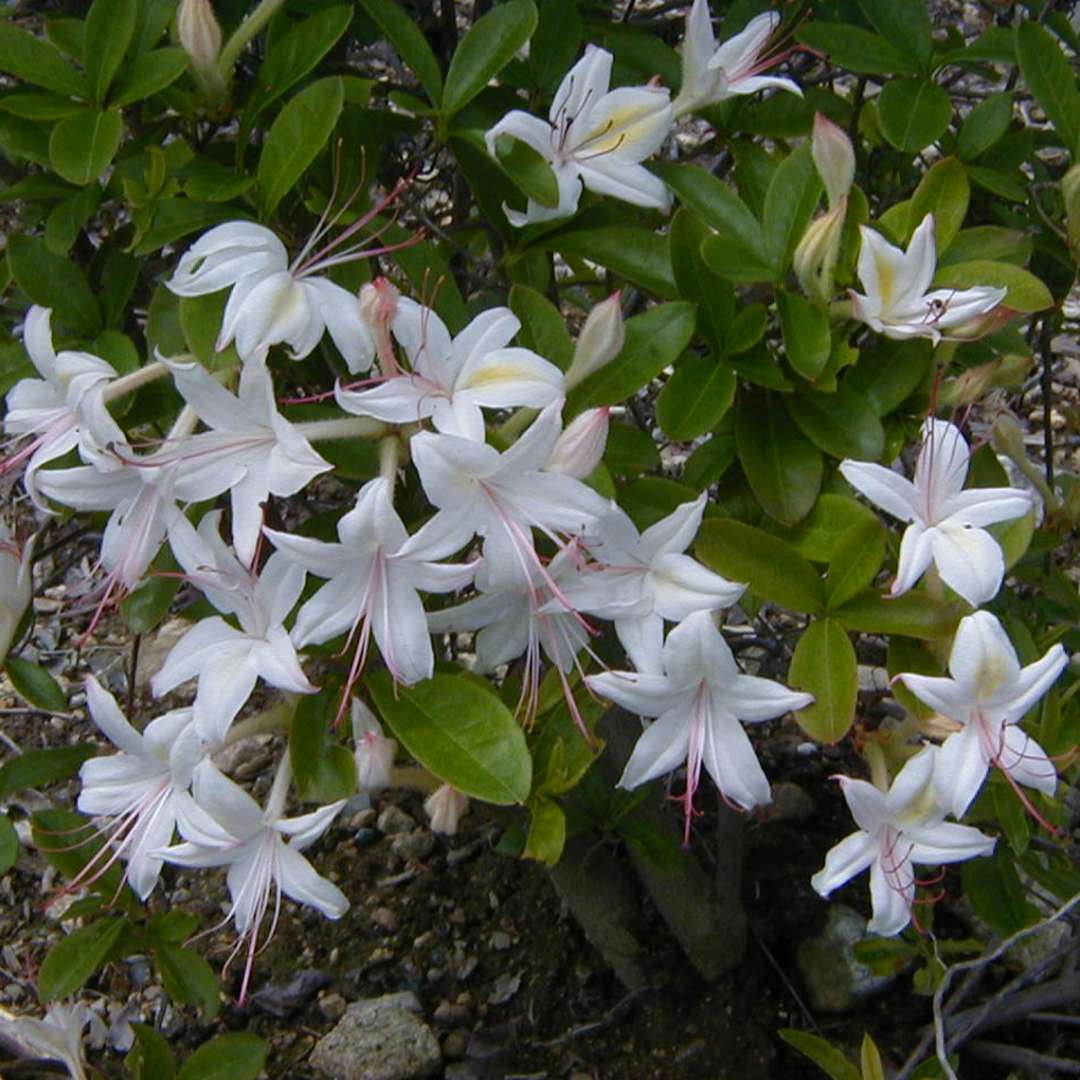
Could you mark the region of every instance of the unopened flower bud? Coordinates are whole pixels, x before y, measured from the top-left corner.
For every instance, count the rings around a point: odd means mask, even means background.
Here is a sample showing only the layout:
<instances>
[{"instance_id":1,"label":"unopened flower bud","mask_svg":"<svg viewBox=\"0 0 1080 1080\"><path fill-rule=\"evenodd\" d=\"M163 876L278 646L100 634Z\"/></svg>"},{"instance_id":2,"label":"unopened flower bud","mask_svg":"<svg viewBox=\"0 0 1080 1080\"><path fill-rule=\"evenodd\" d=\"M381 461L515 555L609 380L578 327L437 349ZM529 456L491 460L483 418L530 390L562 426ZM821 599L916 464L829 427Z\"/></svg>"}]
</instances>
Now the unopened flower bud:
<instances>
[{"instance_id":1,"label":"unopened flower bud","mask_svg":"<svg viewBox=\"0 0 1080 1080\"><path fill-rule=\"evenodd\" d=\"M834 208L849 193L854 179L855 161L854 151L850 140L843 130L818 111L814 118L811 146L812 158L824 184L830 208Z\"/></svg>"},{"instance_id":2,"label":"unopened flower bud","mask_svg":"<svg viewBox=\"0 0 1080 1080\"><path fill-rule=\"evenodd\" d=\"M359 300L361 317L374 336L379 364L384 376L388 378L401 374L396 358L390 329L398 310L399 291L386 277L377 277L374 282L366 284L360 289Z\"/></svg>"},{"instance_id":3,"label":"unopened flower bud","mask_svg":"<svg viewBox=\"0 0 1080 1080\"><path fill-rule=\"evenodd\" d=\"M358 699L353 699L351 706L351 719L355 747L354 751L357 769L358 790L366 793L378 791L392 784L394 763L397 750L397 742L383 735L381 725L368 706Z\"/></svg>"},{"instance_id":4,"label":"unopened flower bud","mask_svg":"<svg viewBox=\"0 0 1080 1080\"><path fill-rule=\"evenodd\" d=\"M176 15L176 32L180 44L187 54L192 72L201 89L209 97L219 97L224 93L225 83L218 69L218 61L222 45L222 33L209 0L181 0Z\"/></svg>"},{"instance_id":5,"label":"unopened flower bud","mask_svg":"<svg viewBox=\"0 0 1080 1080\"><path fill-rule=\"evenodd\" d=\"M424 808L429 817L431 831L448 835L456 835L460 819L468 810L468 797L448 784L444 784L428 797L424 804Z\"/></svg>"},{"instance_id":6,"label":"unopened flower bud","mask_svg":"<svg viewBox=\"0 0 1080 1080\"><path fill-rule=\"evenodd\" d=\"M10 648L19 625L32 600L32 584L31 561L33 541L28 542L21 551L11 538L6 525L0 520L0 664L2 664Z\"/></svg>"},{"instance_id":7,"label":"unopened flower bud","mask_svg":"<svg viewBox=\"0 0 1080 1080\"><path fill-rule=\"evenodd\" d=\"M793 255L793 268L802 288L810 298L822 303L827 303L833 295L834 274L840 251L847 208L847 199L845 195L837 204L824 214L814 219L808 226Z\"/></svg>"},{"instance_id":8,"label":"unopened flower bud","mask_svg":"<svg viewBox=\"0 0 1080 1080\"><path fill-rule=\"evenodd\" d=\"M625 330L620 301L620 295L617 291L590 312L578 338L572 362L565 378L566 389L570 389L607 364L622 350L625 339Z\"/></svg>"},{"instance_id":9,"label":"unopened flower bud","mask_svg":"<svg viewBox=\"0 0 1080 1080\"><path fill-rule=\"evenodd\" d=\"M559 436L546 467L547 471L557 472L579 479L589 476L599 465L605 450L609 427L609 407L600 407L585 411L575 418Z\"/></svg>"}]
</instances>

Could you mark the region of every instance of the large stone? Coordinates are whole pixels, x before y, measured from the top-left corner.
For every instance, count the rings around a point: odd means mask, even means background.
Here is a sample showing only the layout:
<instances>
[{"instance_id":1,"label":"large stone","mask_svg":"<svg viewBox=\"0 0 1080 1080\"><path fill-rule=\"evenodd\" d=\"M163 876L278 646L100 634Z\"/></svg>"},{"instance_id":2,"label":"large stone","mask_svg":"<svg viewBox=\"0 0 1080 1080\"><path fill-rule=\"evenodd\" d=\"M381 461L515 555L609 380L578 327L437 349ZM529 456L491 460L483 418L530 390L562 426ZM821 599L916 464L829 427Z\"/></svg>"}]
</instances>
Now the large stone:
<instances>
[{"instance_id":1,"label":"large stone","mask_svg":"<svg viewBox=\"0 0 1080 1080\"><path fill-rule=\"evenodd\" d=\"M410 1080L430 1076L440 1068L442 1060L439 1044L433 1033L417 1015L421 1008L414 994L406 992L351 1003L336 1026L318 1042L309 1060L311 1066L332 1080Z\"/></svg>"}]
</instances>

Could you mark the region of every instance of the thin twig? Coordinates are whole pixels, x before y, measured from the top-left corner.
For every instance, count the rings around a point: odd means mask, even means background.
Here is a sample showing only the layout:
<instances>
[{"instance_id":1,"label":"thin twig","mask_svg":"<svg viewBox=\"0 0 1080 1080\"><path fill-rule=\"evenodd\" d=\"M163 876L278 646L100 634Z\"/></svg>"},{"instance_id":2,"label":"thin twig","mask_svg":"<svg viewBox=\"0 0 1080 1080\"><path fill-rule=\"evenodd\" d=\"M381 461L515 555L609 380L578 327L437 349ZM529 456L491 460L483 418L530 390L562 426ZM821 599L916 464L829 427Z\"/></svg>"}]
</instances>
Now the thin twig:
<instances>
[{"instance_id":1,"label":"thin twig","mask_svg":"<svg viewBox=\"0 0 1080 1080\"><path fill-rule=\"evenodd\" d=\"M794 999L809 1027L813 1029L815 1033L821 1035L821 1030L812 1014L795 987L783 969L778 963L752 924L749 927L751 934L765 956L768 962L776 972Z\"/></svg>"}]
</instances>

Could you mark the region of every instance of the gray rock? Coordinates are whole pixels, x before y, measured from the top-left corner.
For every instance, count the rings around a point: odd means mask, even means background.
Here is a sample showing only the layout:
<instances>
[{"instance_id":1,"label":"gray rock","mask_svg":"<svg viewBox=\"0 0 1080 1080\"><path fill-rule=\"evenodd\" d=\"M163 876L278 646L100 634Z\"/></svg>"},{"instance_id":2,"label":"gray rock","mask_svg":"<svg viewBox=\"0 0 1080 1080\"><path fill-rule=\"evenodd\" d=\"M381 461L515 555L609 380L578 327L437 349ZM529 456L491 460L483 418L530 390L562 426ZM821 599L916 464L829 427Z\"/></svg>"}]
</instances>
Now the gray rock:
<instances>
[{"instance_id":1,"label":"gray rock","mask_svg":"<svg viewBox=\"0 0 1080 1080\"><path fill-rule=\"evenodd\" d=\"M394 836L391 842L391 850L408 863L422 861L430 855L435 845L435 838L433 834L425 829L418 829L408 832L401 832Z\"/></svg>"},{"instance_id":2,"label":"gray rock","mask_svg":"<svg viewBox=\"0 0 1080 1080\"><path fill-rule=\"evenodd\" d=\"M882 990L894 980L896 975L874 975L870 968L855 958L854 947L857 943L871 936L866 932L867 920L857 912L843 904L834 904L829 907L825 928L819 936L803 942L798 949L797 963L808 993L811 1007L816 1011L836 1013L849 1010L865 998Z\"/></svg>"},{"instance_id":3,"label":"gray rock","mask_svg":"<svg viewBox=\"0 0 1080 1080\"><path fill-rule=\"evenodd\" d=\"M416 820L405 811L394 805L387 805L378 816L377 827L384 834L389 835L408 832L416 827Z\"/></svg>"},{"instance_id":4,"label":"gray rock","mask_svg":"<svg viewBox=\"0 0 1080 1080\"><path fill-rule=\"evenodd\" d=\"M433 1033L416 1014L421 1009L414 993L405 992L356 1002L349 1005L343 1017L333 1029L319 1040L309 1060L312 1067L334 1080L412 1080L433 1075L442 1065L441 1049Z\"/></svg>"}]
</instances>

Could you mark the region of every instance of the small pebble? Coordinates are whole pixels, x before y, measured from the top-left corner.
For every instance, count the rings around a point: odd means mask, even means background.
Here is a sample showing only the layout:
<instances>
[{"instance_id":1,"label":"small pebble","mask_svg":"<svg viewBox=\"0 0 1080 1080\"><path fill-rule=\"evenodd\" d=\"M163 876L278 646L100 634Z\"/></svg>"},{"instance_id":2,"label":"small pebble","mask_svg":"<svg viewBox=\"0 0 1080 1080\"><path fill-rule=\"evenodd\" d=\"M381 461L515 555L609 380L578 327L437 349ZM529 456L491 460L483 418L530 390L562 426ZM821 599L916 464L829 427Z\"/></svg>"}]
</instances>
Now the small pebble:
<instances>
[{"instance_id":1,"label":"small pebble","mask_svg":"<svg viewBox=\"0 0 1080 1080\"><path fill-rule=\"evenodd\" d=\"M448 1033L441 1044L444 1057L450 1060L459 1060L465 1058L469 1039L469 1033L461 1030L456 1030Z\"/></svg>"},{"instance_id":2,"label":"small pebble","mask_svg":"<svg viewBox=\"0 0 1080 1080\"><path fill-rule=\"evenodd\" d=\"M354 836L354 841L359 848L364 848L372 845L377 842L381 834L375 829L366 827L356 829Z\"/></svg>"},{"instance_id":3,"label":"small pebble","mask_svg":"<svg viewBox=\"0 0 1080 1080\"><path fill-rule=\"evenodd\" d=\"M389 805L378 815L377 824L378 829L385 835L391 835L408 832L416 827L416 820L405 811L394 805Z\"/></svg>"},{"instance_id":4,"label":"small pebble","mask_svg":"<svg viewBox=\"0 0 1080 1080\"><path fill-rule=\"evenodd\" d=\"M436 1023L443 1026L460 1025L468 1024L471 1019L471 1008L467 1005L458 1002L442 1001L436 1008L433 1014L433 1018Z\"/></svg>"},{"instance_id":5,"label":"small pebble","mask_svg":"<svg viewBox=\"0 0 1080 1080\"><path fill-rule=\"evenodd\" d=\"M393 933L398 929L399 923L399 919L396 913L392 910L386 907L378 907L371 912L371 919L380 929L387 933Z\"/></svg>"},{"instance_id":6,"label":"small pebble","mask_svg":"<svg viewBox=\"0 0 1080 1080\"><path fill-rule=\"evenodd\" d=\"M490 947L496 951L506 951L512 946L512 940L509 934L501 930L492 933L489 940Z\"/></svg>"},{"instance_id":7,"label":"small pebble","mask_svg":"<svg viewBox=\"0 0 1080 1080\"><path fill-rule=\"evenodd\" d=\"M393 853L409 862L421 861L430 855L435 845L435 837L430 831L423 829L418 829L407 833L401 832L394 836L391 846Z\"/></svg>"},{"instance_id":8,"label":"small pebble","mask_svg":"<svg viewBox=\"0 0 1080 1080\"><path fill-rule=\"evenodd\" d=\"M319 1011L324 1018L333 1021L339 1020L344 1015L346 1008L346 1001L338 992L330 992L320 997L318 1004Z\"/></svg>"}]
</instances>

